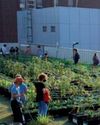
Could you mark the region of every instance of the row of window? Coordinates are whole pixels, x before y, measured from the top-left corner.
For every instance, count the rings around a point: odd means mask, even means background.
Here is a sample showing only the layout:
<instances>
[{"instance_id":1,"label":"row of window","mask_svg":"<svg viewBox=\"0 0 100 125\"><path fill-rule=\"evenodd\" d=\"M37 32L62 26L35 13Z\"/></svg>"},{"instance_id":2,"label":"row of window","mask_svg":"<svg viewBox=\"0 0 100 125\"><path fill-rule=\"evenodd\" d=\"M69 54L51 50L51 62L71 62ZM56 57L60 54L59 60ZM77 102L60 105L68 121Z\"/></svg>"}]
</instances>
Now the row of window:
<instances>
[{"instance_id":1,"label":"row of window","mask_svg":"<svg viewBox=\"0 0 100 125\"><path fill-rule=\"evenodd\" d=\"M51 26L50 29L51 32L56 32L56 27L55 26ZM42 29L43 32L47 32L48 31L48 27L47 26L43 26Z\"/></svg>"}]
</instances>

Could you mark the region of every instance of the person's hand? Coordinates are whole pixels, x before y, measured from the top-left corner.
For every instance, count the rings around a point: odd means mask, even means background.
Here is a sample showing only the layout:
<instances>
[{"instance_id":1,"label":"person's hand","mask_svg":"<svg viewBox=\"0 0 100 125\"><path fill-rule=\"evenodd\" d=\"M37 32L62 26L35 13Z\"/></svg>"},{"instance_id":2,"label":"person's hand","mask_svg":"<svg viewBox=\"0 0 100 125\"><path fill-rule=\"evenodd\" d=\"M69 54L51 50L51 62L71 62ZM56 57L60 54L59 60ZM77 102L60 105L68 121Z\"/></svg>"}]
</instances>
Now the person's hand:
<instances>
[{"instance_id":1,"label":"person's hand","mask_svg":"<svg viewBox=\"0 0 100 125\"><path fill-rule=\"evenodd\" d=\"M24 93L23 93L15 95L18 97L20 97L24 95Z\"/></svg>"}]
</instances>

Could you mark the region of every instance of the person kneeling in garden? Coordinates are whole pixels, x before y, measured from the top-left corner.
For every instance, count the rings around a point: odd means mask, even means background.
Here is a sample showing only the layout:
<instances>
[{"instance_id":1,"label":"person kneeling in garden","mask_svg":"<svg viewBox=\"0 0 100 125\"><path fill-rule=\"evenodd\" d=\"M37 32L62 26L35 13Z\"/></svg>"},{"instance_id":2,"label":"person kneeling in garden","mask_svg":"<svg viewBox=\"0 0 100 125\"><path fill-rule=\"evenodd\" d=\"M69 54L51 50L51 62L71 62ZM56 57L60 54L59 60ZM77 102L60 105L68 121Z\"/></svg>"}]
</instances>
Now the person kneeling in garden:
<instances>
[{"instance_id":1,"label":"person kneeling in garden","mask_svg":"<svg viewBox=\"0 0 100 125\"><path fill-rule=\"evenodd\" d=\"M35 82L34 83L36 90L36 100L38 103L38 115L41 116L46 116L47 115L48 107L48 103L51 99L49 90L47 89L45 83L47 80L48 76L45 74L43 73L39 75L38 80L39 81Z\"/></svg>"}]
</instances>

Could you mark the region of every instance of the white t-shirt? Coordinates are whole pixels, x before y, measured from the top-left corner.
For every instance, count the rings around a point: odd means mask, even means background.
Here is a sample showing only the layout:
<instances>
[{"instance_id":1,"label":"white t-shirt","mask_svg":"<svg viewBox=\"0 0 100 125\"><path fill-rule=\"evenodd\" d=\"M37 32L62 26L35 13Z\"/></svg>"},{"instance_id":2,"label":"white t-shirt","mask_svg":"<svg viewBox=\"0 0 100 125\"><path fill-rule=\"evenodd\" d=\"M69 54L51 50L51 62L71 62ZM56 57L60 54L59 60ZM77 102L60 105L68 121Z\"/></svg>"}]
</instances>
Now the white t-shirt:
<instances>
[{"instance_id":1,"label":"white t-shirt","mask_svg":"<svg viewBox=\"0 0 100 125\"><path fill-rule=\"evenodd\" d=\"M3 55L4 54L8 54L7 47L4 47L3 45L2 50Z\"/></svg>"},{"instance_id":2,"label":"white t-shirt","mask_svg":"<svg viewBox=\"0 0 100 125\"><path fill-rule=\"evenodd\" d=\"M18 86L17 88L15 84L14 83L11 89L11 94L20 94L20 87ZM20 101L20 97L17 97L16 99L19 103ZM11 101L12 100L15 98L11 97Z\"/></svg>"}]
</instances>

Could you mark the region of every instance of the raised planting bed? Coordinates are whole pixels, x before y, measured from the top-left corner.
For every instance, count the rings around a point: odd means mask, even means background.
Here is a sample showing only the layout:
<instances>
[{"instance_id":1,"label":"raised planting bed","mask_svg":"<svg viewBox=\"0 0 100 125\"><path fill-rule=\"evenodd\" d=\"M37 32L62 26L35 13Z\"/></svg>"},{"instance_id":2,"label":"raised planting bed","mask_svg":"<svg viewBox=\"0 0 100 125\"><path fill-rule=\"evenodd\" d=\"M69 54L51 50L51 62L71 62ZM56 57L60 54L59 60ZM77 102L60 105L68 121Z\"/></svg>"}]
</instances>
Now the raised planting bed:
<instances>
[{"instance_id":1,"label":"raised planting bed","mask_svg":"<svg viewBox=\"0 0 100 125\"><path fill-rule=\"evenodd\" d=\"M77 112L78 107L76 107L72 108L72 110L68 113L68 117L69 121L72 121L73 119L73 117Z\"/></svg>"},{"instance_id":2,"label":"raised planting bed","mask_svg":"<svg viewBox=\"0 0 100 125\"><path fill-rule=\"evenodd\" d=\"M79 125L83 125L83 120L85 120L89 117L86 115L74 114L72 120L73 123Z\"/></svg>"},{"instance_id":3,"label":"raised planting bed","mask_svg":"<svg viewBox=\"0 0 100 125\"><path fill-rule=\"evenodd\" d=\"M70 114L69 120L73 122L71 123L73 123L77 125L99 125L100 123L100 117L95 117L91 118L87 115L74 114Z\"/></svg>"},{"instance_id":4,"label":"raised planting bed","mask_svg":"<svg viewBox=\"0 0 100 125\"><path fill-rule=\"evenodd\" d=\"M90 119L84 120L83 119L83 124L81 125L100 125L100 117L95 117Z\"/></svg>"},{"instance_id":5,"label":"raised planting bed","mask_svg":"<svg viewBox=\"0 0 100 125\"><path fill-rule=\"evenodd\" d=\"M68 116L69 112L73 109L71 108L63 108L61 109L52 109L48 110L48 115L55 117L55 118L58 117ZM37 109L27 109L26 111L22 111L26 113L24 113L26 117L26 119L29 119L30 121L31 115L34 119L35 118L37 117L37 113L38 113Z\"/></svg>"},{"instance_id":6,"label":"raised planting bed","mask_svg":"<svg viewBox=\"0 0 100 125\"><path fill-rule=\"evenodd\" d=\"M52 88L50 89L51 95L53 100L61 100L61 90L56 88Z\"/></svg>"},{"instance_id":7,"label":"raised planting bed","mask_svg":"<svg viewBox=\"0 0 100 125\"><path fill-rule=\"evenodd\" d=\"M69 120L73 122L74 124L79 125L96 125L100 124L100 109L96 110L87 109L86 111L84 108L84 111L79 113L70 113L69 116Z\"/></svg>"},{"instance_id":8,"label":"raised planting bed","mask_svg":"<svg viewBox=\"0 0 100 125\"><path fill-rule=\"evenodd\" d=\"M71 108L69 108L65 107L67 108L56 109L52 109L48 111L48 114L53 116L56 117L68 116L69 112L73 109Z\"/></svg>"}]
</instances>

